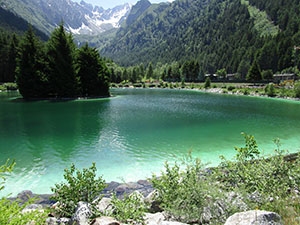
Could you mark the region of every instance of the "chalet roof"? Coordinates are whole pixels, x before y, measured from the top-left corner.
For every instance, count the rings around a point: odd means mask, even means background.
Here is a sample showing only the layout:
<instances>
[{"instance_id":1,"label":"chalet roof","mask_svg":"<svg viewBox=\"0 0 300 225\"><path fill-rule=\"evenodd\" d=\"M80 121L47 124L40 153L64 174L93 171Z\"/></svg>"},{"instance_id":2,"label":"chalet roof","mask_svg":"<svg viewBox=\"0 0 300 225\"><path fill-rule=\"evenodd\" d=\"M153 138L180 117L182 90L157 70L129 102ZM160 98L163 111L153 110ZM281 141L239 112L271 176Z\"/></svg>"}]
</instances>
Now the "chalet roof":
<instances>
[{"instance_id":1,"label":"chalet roof","mask_svg":"<svg viewBox=\"0 0 300 225\"><path fill-rule=\"evenodd\" d=\"M273 77L286 77L295 76L295 74L274 74Z\"/></svg>"}]
</instances>

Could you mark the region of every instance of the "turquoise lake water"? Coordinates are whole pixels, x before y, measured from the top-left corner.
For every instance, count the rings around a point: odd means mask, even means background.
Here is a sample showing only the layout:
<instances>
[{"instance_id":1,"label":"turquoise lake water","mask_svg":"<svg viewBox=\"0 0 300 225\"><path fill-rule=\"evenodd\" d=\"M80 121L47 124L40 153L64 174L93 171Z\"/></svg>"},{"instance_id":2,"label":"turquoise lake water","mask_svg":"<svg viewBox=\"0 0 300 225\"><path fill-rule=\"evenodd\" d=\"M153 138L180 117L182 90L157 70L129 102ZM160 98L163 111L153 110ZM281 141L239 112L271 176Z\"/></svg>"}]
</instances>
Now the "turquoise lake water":
<instances>
[{"instance_id":1,"label":"turquoise lake water","mask_svg":"<svg viewBox=\"0 0 300 225\"><path fill-rule=\"evenodd\" d=\"M230 159L235 153L234 146L243 146L244 141L241 132L245 132L256 137L259 147L266 154L272 153L275 147L272 140L277 137L281 139L282 149L287 149L292 153L300 150L300 103L291 101L243 96L219 95L186 90L115 89L111 93L116 96L108 99L88 100L81 100L62 102L39 101L35 102L26 102L19 100L17 92L5 93L0 93L0 165L4 163L7 158L14 159L17 163L13 173L7 177L6 188L0 193L0 197L11 192L14 196L22 190L31 190L36 193L50 193L50 187L63 180L63 170L74 162L78 168L89 167L95 161L99 173L107 181L135 181L149 177L154 172L159 174L165 160L173 161L184 156L191 150L193 156L200 157L203 162L216 166L219 162L219 155L223 155Z\"/></svg>"}]
</instances>

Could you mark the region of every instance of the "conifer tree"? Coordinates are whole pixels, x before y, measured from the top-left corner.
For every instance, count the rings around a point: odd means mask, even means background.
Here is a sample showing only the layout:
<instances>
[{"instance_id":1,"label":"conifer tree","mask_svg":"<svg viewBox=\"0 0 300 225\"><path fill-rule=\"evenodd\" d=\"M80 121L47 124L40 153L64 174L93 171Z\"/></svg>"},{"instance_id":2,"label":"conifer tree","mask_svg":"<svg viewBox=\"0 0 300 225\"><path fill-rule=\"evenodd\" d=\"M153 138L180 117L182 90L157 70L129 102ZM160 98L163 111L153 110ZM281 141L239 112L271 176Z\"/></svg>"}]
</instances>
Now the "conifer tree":
<instances>
[{"instance_id":1,"label":"conifer tree","mask_svg":"<svg viewBox=\"0 0 300 225\"><path fill-rule=\"evenodd\" d=\"M146 78L149 79L153 77L153 67L151 62L150 61L148 68Z\"/></svg>"},{"instance_id":2,"label":"conifer tree","mask_svg":"<svg viewBox=\"0 0 300 225\"><path fill-rule=\"evenodd\" d=\"M47 44L47 51L49 67L49 83L51 91L53 96L60 97L74 97L78 95L78 83L76 78L75 63L74 64L75 56L75 50L76 50L72 35L71 34L67 34L62 23L60 26L53 31L49 40Z\"/></svg>"},{"instance_id":3,"label":"conifer tree","mask_svg":"<svg viewBox=\"0 0 300 225\"><path fill-rule=\"evenodd\" d=\"M24 37L21 41L20 46L20 50L17 58L16 75L16 79L19 90L21 94L24 98L35 98L46 97L47 93L47 82L45 74L45 63L44 59L45 57L43 50L42 44L38 41L33 32L32 27L29 27L29 30L25 33Z\"/></svg>"},{"instance_id":4,"label":"conifer tree","mask_svg":"<svg viewBox=\"0 0 300 225\"><path fill-rule=\"evenodd\" d=\"M11 39L9 44L8 55L8 69L6 79L5 81L8 82L14 82L16 78L15 79L16 62L17 52L18 42L17 38L15 34L14 33Z\"/></svg>"},{"instance_id":5,"label":"conifer tree","mask_svg":"<svg viewBox=\"0 0 300 225\"><path fill-rule=\"evenodd\" d=\"M80 85L81 95L86 96L109 96L108 69L103 61L102 61L98 52L95 48L91 48L86 43L79 51L77 61L78 72L78 76L80 80Z\"/></svg>"},{"instance_id":6,"label":"conifer tree","mask_svg":"<svg viewBox=\"0 0 300 225\"><path fill-rule=\"evenodd\" d=\"M246 78L247 80L252 81L261 81L262 79L261 68L260 70L259 63L258 65L256 58L251 66Z\"/></svg>"}]
</instances>

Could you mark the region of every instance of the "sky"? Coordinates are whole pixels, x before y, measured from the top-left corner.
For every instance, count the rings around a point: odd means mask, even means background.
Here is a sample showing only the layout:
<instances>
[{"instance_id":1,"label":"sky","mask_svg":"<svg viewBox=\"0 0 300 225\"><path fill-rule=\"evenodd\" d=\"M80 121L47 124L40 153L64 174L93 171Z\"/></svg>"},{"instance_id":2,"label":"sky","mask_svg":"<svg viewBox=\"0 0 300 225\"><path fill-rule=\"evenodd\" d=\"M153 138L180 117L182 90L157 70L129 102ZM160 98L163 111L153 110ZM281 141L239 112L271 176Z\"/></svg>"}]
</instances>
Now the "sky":
<instances>
[{"instance_id":1,"label":"sky","mask_svg":"<svg viewBox=\"0 0 300 225\"><path fill-rule=\"evenodd\" d=\"M90 3L94 5L101 6L105 9L112 8L118 5L123 5L121 4L128 3L134 4L139 0L84 0L85 2ZM173 0L150 0L151 3L155 3L171 1ZM80 0L74 0L72 1L78 2L82 1Z\"/></svg>"}]
</instances>

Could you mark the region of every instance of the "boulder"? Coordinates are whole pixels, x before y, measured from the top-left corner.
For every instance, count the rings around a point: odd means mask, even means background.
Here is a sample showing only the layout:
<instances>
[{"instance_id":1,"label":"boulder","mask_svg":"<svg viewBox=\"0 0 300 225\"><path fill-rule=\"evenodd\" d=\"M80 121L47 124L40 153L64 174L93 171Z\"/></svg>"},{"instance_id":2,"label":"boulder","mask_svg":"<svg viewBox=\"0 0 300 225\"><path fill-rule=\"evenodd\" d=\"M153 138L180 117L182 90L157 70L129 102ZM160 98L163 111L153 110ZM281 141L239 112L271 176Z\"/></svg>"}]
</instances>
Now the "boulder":
<instances>
[{"instance_id":1,"label":"boulder","mask_svg":"<svg viewBox=\"0 0 300 225\"><path fill-rule=\"evenodd\" d=\"M54 217L50 217L46 219L46 225L55 225L59 224L57 220L58 219Z\"/></svg>"},{"instance_id":2,"label":"boulder","mask_svg":"<svg viewBox=\"0 0 300 225\"><path fill-rule=\"evenodd\" d=\"M71 221L71 219L69 218L60 218L57 220L57 224L62 225L67 225L72 224Z\"/></svg>"},{"instance_id":3,"label":"boulder","mask_svg":"<svg viewBox=\"0 0 300 225\"><path fill-rule=\"evenodd\" d=\"M163 221L165 220L165 215L164 217L163 213L159 212L154 214L149 213L145 213L144 220L145 218L145 224L148 225L155 225L159 224Z\"/></svg>"},{"instance_id":4,"label":"boulder","mask_svg":"<svg viewBox=\"0 0 300 225\"><path fill-rule=\"evenodd\" d=\"M27 202L28 200L34 196L32 192L29 190L25 190L21 192L17 195L17 199L19 199L23 202Z\"/></svg>"},{"instance_id":5,"label":"boulder","mask_svg":"<svg viewBox=\"0 0 300 225\"><path fill-rule=\"evenodd\" d=\"M149 205L149 212L153 213L162 212L162 209L160 208L160 204L156 199L157 195L158 197L158 192L156 191L152 191L144 200L145 203Z\"/></svg>"},{"instance_id":6,"label":"boulder","mask_svg":"<svg viewBox=\"0 0 300 225\"><path fill-rule=\"evenodd\" d=\"M225 225L284 225L281 221L281 217L277 214L273 212L262 211L258 210L251 210L253 211L249 211L238 213L237 213L229 217L226 222Z\"/></svg>"},{"instance_id":7,"label":"boulder","mask_svg":"<svg viewBox=\"0 0 300 225\"><path fill-rule=\"evenodd\" d=\"M96 208L100 213L104 213L108 211L111 211L112 209L111 199L109 198L103 197L100 201L96 206Z\"/></svg>"},{"instance_id":8,"label":"boulder","mask_svg":"<svg viewBox=\"0 0 300 225\"><path fill-rule=\"evenodd\" d=\"M29 204L31 205L27 205L21 212L22 214L27 213L29 213L37 210L41 212L44 212L42 205L36 204Z\"/></svg>"},{"instance_id":9,"label":"boulder","mask_svg":"<svg viewBox=\"0 0 300 225\"><path fill-rule=\"evenodd\" d=\"M104 217L96 218L92 224L95 225L120 225L120 223L113 218L112 217L108 217L102 216Z\"/></svg>"},{"instance_id":10,"label":"boulder","mask_svg":"<svg viewBox=\"0 0 300 225\"><path fill-rule=\"evenodd\" d=\"M71 224L78 225L88 225L89 223L89 218L92 214L91 212L90 205L88 203L84 202L79 202L76 209L74 214L71 219Z\"/></svg>"}]
</instances>

